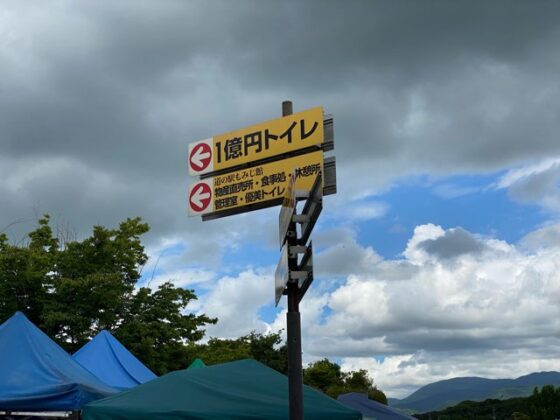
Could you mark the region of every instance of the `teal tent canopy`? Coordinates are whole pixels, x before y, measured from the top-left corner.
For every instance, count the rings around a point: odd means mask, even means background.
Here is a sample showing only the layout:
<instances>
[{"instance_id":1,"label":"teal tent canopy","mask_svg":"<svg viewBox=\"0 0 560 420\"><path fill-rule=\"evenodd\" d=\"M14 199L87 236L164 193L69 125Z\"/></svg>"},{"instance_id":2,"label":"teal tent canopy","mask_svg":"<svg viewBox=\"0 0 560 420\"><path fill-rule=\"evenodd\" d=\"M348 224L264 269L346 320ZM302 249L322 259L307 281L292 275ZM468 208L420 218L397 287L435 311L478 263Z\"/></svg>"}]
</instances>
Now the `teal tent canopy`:
<instances>
[{"instance_id":1,"label":"teal tent canopy","mask_svg":"<svg viewBox=\"0 0 560 420\"><path fill-rule=\"evenodd\" d=\"M72 359L70 355L25 317L24 313L16 312L13 316L0 326L0 410L21 411L56 411L79 410L85 403L116 393L115 389L109 387Z\"/></svg>"},{"instance_id":2,"label":"teal tent canopy","mask_svg":"<svg viewBox=\"0 0 560 420\"><path fill-rule=\"evenodd\" d=\"M200 358L196 358L188 367L187 370L195 369L198 368L202 367L206 367L206 365Z\"/></svg>"},{"instance_id":3,"label":"teal tent canopy","mask_svg":"<svg viewBox=\"0 0 560 420\"><path fill-rule=\"evenodd\" d=\"M128 389L156 378L156 375L144 365L133 355L114 337L107 330L101 330L91 341L86 344L71 357L105 383L113 387L121 389Z\"/></svg>"},{"instance_id":4,"label":"teal tent canopy","mask_svg":"<svg viewBox=\"0 0 560 420\"><path fill-rule=\"evenodd\" d=\"M285 419L289 418L288 383L287 377L253 360L246 359L239 361L210 366L199 369L184 370L173 372L120 394L93 402L84 407L82 414L84 420L165 419L195 419L199 420L222 419ZM346 407L337 401L309 387L304 386L304 416L306 420L353 420L362 418L361 413Z\"/></svg>"}]
</instances>

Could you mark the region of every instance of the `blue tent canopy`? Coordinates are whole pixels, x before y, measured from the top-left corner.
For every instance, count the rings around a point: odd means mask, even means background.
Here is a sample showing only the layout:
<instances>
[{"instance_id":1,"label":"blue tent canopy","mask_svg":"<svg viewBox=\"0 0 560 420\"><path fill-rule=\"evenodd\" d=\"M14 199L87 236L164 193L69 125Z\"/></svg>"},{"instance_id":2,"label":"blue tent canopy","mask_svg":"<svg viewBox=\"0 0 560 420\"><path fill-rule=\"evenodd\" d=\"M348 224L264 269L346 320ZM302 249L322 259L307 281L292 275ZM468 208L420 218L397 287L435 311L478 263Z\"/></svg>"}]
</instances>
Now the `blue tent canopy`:
<instances>
[{"instance_id":1,"label":"blue tent canopy","mask_svg":"<svg viewBox=\"0 0 560 420\"><path fill-rule=\"evenodd\" d=\"M156 375L144 365L133 355L114 337L107 330L103 330L73 355L73 359L92 373L98 378L107 384L116 388L124 389L128 389L156 378Z\"/></svg>"},{"instance_id":2,"label":"blue tent canopy","mask_svg":"<svg viewBox=\"0 0 560 420\"><path fill-rule=\"evenodd\" d=\"M71 356L32 323L20 312L16 312L13 316L0 326L0 410L67 411L79 409L88 402L114 394L116 390L103 383L73 360Z\"/></svg>"},{"instance_id":3,"label":"blue tent canopy","mask_svg":"<svg viewBox=\"0 0 560 420\"><path fill-rule=\"evenodd\" d=\"M401 413L396 410L391 408L376 401L370 400L365 394L357 393L348 393L337 396L339 401L350 408L352 408L362 413L365 419L386 420L405 420L410 419L414 420L414 418Z\"/></svg>"}]
</instances>

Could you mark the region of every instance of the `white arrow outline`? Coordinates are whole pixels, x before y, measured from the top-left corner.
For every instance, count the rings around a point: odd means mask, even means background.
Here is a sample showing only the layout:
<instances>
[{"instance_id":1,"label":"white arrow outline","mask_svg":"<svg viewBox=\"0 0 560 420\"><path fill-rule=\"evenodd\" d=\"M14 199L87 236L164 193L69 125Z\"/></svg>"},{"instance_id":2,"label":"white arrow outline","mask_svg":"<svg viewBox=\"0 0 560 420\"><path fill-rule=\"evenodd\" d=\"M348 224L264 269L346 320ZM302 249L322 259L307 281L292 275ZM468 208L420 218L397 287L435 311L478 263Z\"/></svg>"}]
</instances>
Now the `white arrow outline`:
<instances>
[{"instance_id":1,"label":"white arrow outline","mask_svg":"<svg viewBox=\"0 0 560 420\"><path fill-rule=\"evenodd\" d=\"M190 198L191 203L202 209L200 210L193 209L193 210L198 211L203 211L205 210L204 203L201 201L204 200L208 199L212 196L210 192L202 192L202 190L206 189L203 186L207 184L201 183L203 184L199 184L195 187L196 189Z\"/></svg>"},{"instance_id":2,"label":"white arrow outline","mask_svg":"<svg viewBox=\"0 0 560 420\"><path fill-rule=\"evenodd\" d=\"M205 169L205 165L203 164L202 160L204 160L211 157L211 152L204 152L201 150L205 147L202 145L206 143L201 143L194 147L196 149L195 153L191 156L190 161L191 159L191 166L195 166L200 168L202 169L192 168L197 171L201 171Z\"/></svg>"},{"instance_id":3,"label":"white arrow outline","mask_svg":"<svg viewBox=\"0 0 560 420\"><path fill-rule=\"evenodd\" d=\"M213 149L214 145L213 138L211 137L204 140L199 141L189 144L188 149L188 153L187 158L189 175L196 176L211 172L212 172L214 167L213 156ZM194 167L197 163L201 168L202 166L201 160L208 158L208 152L204 152L200 149L193 153L194 148L198 147L203 143L210 147L209 148L210 152L209 161L205 168L199 170ZM191 157L191 152L192 154L192 160Z\"/></svg>"},{"instance_id":4,"label":"white arrow outline","mask_svg":"<svg viewBox=\"0 0 560 420\"><path fill-rule=\"evenodd\" d=\"M188 203L188 216L199 216L214 211L213 203L214 199L213 192L213 179L208 179L206 180L200 180L193 183L189 186L187 199ZM205 200L209 200L209 203L201 210L194 209L195 205L198 209L202 208ZM204 187L205 184L208 188Z\"/></svg>"}]
</instances>

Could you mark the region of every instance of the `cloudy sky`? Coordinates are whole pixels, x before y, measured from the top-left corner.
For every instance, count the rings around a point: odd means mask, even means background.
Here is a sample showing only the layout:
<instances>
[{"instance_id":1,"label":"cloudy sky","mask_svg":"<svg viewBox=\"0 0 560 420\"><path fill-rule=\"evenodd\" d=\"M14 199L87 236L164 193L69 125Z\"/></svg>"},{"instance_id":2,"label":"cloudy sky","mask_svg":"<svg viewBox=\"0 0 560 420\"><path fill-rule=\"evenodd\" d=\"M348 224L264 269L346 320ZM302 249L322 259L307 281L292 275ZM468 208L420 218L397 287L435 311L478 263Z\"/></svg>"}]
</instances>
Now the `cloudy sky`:
<instances>
[{"instance_id":1,"label":"cloudy sky","mask_svg":"<svg viewBox=\"0 0 560 420\"><path fill-rule=\"evenodd\" d=\"M560 2L444 1L138 1L0 1L0 226L16 242L33 227L38 215L49 212L57 229L83 237L97 224L114 226L129 216L142 216L153 229L144 239L151 257L141 282L152 287L167 280L195 289L200 298L191 308L221 319L208 333L216 337L235 337L252 331L277 331L285 326L285 302L274 309L274 269L279 256L276 239L278 208L207 222L187 217L187 143L280 116L282 100L293 100L295 112L321 105L334 119L339 194L325 198L325 207L314 233L316 280L302 303L304 361L328 357L349 369L366 368L389 396L401 398L425 383L456 376L514 377L535 371L560 369L560 46Z\"/></svg>"}]
</instances>

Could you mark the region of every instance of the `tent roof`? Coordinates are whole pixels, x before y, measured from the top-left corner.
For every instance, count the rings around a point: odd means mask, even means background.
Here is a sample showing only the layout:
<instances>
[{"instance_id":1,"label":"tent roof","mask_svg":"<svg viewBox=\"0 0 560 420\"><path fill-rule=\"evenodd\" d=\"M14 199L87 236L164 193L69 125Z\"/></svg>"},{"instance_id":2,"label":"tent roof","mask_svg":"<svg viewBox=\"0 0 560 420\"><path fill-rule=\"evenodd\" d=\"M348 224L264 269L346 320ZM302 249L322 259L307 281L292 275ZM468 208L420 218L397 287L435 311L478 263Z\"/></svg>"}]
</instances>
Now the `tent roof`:
<instances>
[{"instance_id":1,"label":"tent roof","mask_svg":"<svg viewBox=\"0 0 560 420\"><path fill-rule=\"evenodd\" d=\"M88 404L83 411L83 420L128 419L198 419L254 419L258 418L277 419L287 419L289 414L288 391L288 381L287 377L253 360L247 359L198 369L176 371L117 395ZM335 400L309 387L304 386L304 415L306 420L325 419L361 419L360 413L346 407Z\"/></svg>"},{"instance_id":2,"label":"tent roof","mask_svg":"<svg viewBox=\"0 0 560 420\"><path fill-rule=\"evenodd\" d=\"M9 410L53 410L77 410L90 401L110 395L117 391L103 383L73 360L66 352L31 322L21 312L17 312L0 327L0 409Z\"/></svg>"},{"instance_id":3,"label":"tent roof","mask_svg":"<svg viewBox=\"0 0 560 420\"><path fill-rule=\"evenodd\" d=\"M206 367L206 365L200 358L196 358L187 368L187 370L189 370L202 367Z\"/></svg>"},{"instance_id":4,"label":"tent roof","mask_svg":"<svg viewBox=\"0 0 560 420\"><path fill-rule=\"evenodd\" d=\"M367 418L373 418L377 420L399 420L414 419L414 418L401 413L396 410L391 408L376 401L369 399L366 394L356 393L346 393L338 396L338 400L345 405L359 411Z\"/></svg>"},{"instance_id":5,"label":"tent roof","mask_svg":"<svg viewBox=\"0 0 560 420\"><path fill-rule=\"evenodd\" d=\"M113 387L123 389L127 389L156 378L156 375L144 365L133 355L114 337L107 330L101 330L91 341L86 344L71 357L105 383Z\"/></svg>"}]
</instances>

